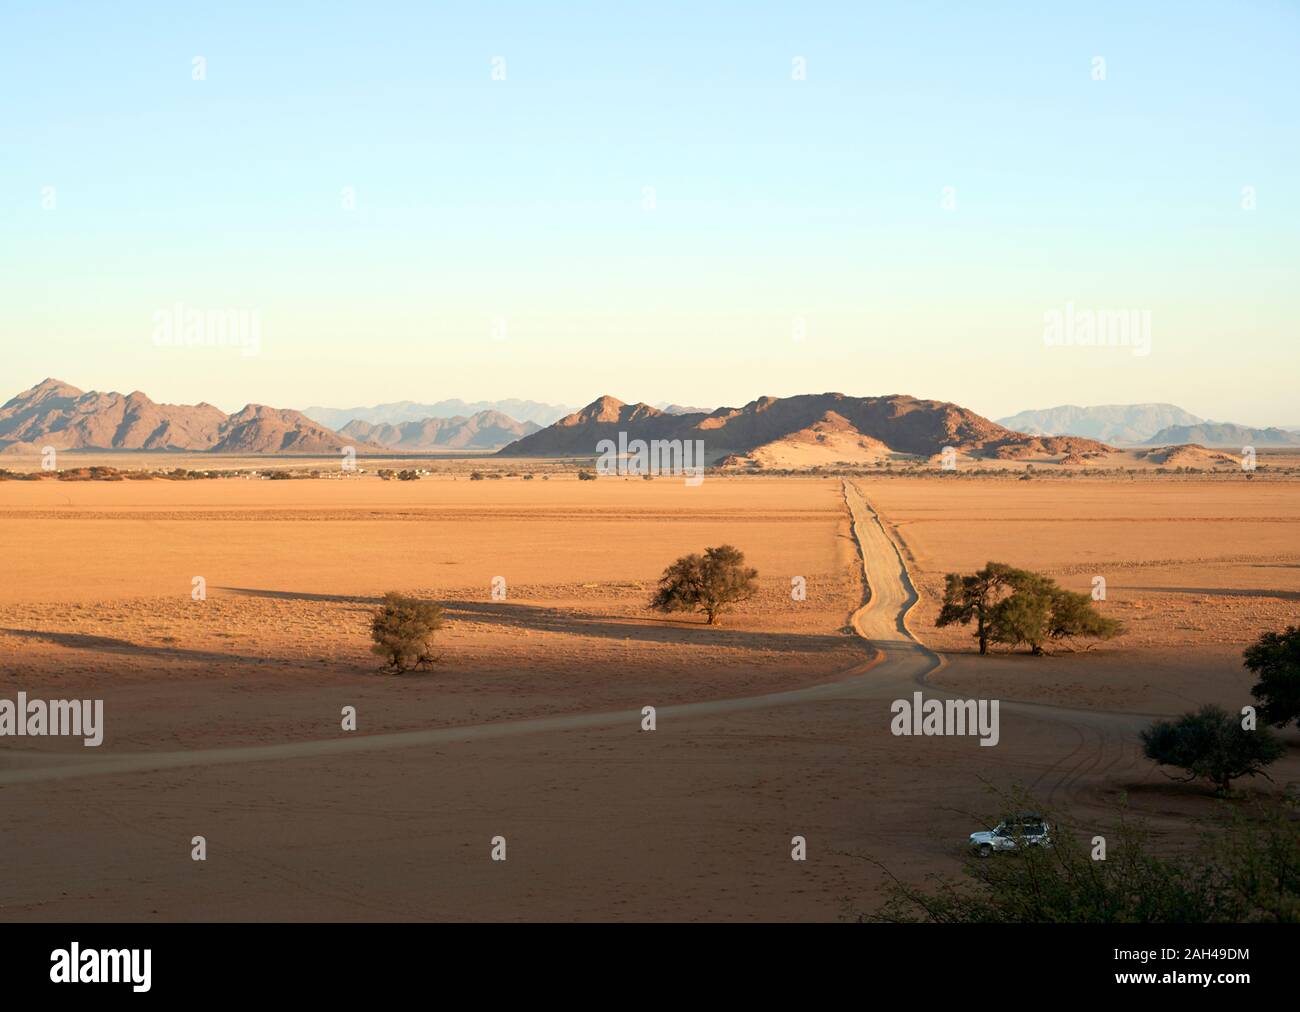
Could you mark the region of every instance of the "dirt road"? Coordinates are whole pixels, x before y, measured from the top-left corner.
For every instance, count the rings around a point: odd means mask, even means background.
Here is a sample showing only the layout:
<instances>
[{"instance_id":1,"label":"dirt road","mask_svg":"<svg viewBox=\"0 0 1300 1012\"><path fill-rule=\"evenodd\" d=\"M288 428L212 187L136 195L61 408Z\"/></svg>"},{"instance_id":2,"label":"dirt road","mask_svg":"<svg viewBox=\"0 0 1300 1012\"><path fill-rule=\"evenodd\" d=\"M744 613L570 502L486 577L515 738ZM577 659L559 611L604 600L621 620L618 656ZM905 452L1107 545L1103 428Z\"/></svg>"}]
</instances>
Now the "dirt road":
<instances>
[{"instance_id":1,"label":"dirt road","mask_svg":"<svg viewBox=\"0 0 1300 1012\"><path fill-rule=\"evenodd\" d=\"M656 718L672 721L829 699L892 699L909 693L943 663L941 657L920 643L907 626L907 616L918 597L901 555L856 484L845 480L842 488L863 567L867 598L850 619L851 626L876 652L875 659L844 672L832 682L795 690L661 707ZM0 775L0 785L238 763L261 762L490 740L515 736L622 726L638 728L644 716L639 709L565 715L526 720L371 735L342 733L335 739L254 746L115 754L86 753L57 756L11 755ZM1003 703L1012 707L1028 707L1041 716L1055 716L1074 727L1113 726L1115 719L1138 726L1141 718L1033 704ZM944 698L948 694L929 688L928 695Z\"/></svg>"},{"instance_id":2,"label":"dirt road","mask_svg":"<svg viewBox=\"0 0 1300 1012\"><path fill-rule=\"evenodd\" d=\"M899 875L951 870L986 801L984 782L1036 784L1042 793L1085 803L1102 778L1135 768L1134 717L1004 702L1000 747L984 749L970 737L898 738L889 733L891 700L908 697L942 662L906 628L916 595L898 550L856 487L842 489L870 589L850 624L865 641L863 662L824 684L784 692L657 707L657 731L645 733L636 709L309 741L206 749L94 754L4 753L0 792L8 816L0 830L9 873L0 885L0 919L767 919L826 920L876 905L884 876L861 856L879 856ZM509 840L509 861L491 861L488 842L498 835ZM795 836L807 839L808 861L790 860ZM191 861L191 840L206 839L207 861Z\"/></svg>"}]
</instances>

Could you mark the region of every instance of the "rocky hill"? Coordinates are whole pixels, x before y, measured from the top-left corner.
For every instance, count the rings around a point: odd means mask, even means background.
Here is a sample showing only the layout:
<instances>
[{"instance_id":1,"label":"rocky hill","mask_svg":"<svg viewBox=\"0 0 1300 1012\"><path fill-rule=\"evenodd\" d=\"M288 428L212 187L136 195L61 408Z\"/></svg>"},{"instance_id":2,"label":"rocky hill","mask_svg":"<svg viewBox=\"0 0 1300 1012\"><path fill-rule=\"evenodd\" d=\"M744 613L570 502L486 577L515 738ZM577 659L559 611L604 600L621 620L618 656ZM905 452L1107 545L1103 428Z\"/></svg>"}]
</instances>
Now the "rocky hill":
<instances>
[{"instance_id":1,"label":"rocky hill","mask_svg":"<svg viewBox=\"0 0 1300 1012\"><path fill-rule=\"evenodd\" d=\"M1081 437L1032 436L1012 431L958 405L906 396L854 397L836 393L779 398L764 397L738 408L719 408L710 413L671 414L642 403L628 404L607 396L500 451L503 456L595 456L598 442L626 433L626 439L700 439L710 462L727 459L729 463L764 462L776 466L779 459L800 456L799 449L833 444L841 460L867 459L893 452L930 458L949 447L966 456L1005 459L1074 454L1095 456L1113 452L1111 446Z\"/></svg>"}]
</instances>

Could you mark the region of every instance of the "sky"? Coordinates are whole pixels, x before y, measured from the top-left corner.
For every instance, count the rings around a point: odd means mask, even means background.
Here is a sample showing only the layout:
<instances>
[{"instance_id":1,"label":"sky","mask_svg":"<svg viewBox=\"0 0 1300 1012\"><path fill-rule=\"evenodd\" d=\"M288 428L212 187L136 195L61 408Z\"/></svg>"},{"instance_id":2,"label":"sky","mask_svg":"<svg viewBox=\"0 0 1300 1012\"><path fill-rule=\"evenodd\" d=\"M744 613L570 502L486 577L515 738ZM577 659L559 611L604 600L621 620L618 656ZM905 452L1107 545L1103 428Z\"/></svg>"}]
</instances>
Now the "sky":
<instances>
[{"instance_id":1,"label":"sky","mask_svg":"<svg viewBox=\"0 0 1300 1012\"><path fill-rule=\"evenodd\" d=\"M80 3L3 0L0 28L0 401L50 375L85 389L143 390L158 401L346 407L396 400L525 398L580 406L600 396L711 407L799 393L907 394L957 402L992 418L1050 405L1166 401L1216 420L1300 426L1300 4L1279 2L1171 3L582 3ZM1099 314L1122 314L1133 328L1104 345L1085 343Z\"/></svg>"}]
</instances>

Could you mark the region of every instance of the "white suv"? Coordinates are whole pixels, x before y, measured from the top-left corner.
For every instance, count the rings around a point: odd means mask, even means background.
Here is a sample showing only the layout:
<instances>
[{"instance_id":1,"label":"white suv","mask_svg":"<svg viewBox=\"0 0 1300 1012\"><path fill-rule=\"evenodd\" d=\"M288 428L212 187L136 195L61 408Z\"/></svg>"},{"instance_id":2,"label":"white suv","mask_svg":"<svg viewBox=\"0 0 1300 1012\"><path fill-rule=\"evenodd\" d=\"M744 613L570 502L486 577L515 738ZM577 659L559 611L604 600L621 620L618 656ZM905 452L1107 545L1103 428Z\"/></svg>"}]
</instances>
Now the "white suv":
<instances>
[{"instance_id":1,"label":"white suv","mask_svg":"<svg viewBox=\"0 0 1300 1012\"><path fill-rule=\"evenodd\" d=\"M989 857L996 851L1015 851L1022 846L1051 846L1050 826L1041 816L1026 814L1005 818L994 830L972 833L969 838L970 847L982 857Z\"/></svg>"}]
</instances>

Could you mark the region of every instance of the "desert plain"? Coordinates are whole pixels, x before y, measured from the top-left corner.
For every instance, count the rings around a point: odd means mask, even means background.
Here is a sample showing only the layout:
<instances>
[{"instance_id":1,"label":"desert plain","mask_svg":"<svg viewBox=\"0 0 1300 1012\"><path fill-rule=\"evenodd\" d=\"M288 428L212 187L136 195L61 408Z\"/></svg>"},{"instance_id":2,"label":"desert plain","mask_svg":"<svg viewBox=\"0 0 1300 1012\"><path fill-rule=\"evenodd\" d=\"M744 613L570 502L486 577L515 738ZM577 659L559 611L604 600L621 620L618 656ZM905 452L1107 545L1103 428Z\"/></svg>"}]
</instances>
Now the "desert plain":
<instances>
[{"instance_id":1,"label":"desert plain","mask_svg":"<svg viewBox=\"0 0 1300 1012\"><path fill-rule=\"evenodd\" d=\"M877 909L890 874L909 881L958 870L966 837L999 813L990 789L1022 788L1081 827L1104 827L1121 800L1150 823L1158 842L1178 848L1222 805L1204 785L1175 783L1142 757L1137 733L1148 721L1212 702L1234 709L1252 701L1240 652L1262 631L1294 624L1300 611L1300 483L1293 477L1163 475L1048 477L856 474L764 475L712 473L696 488L675 477L577 480L571 467L524 474L503 460L437 465L421 481L383 481L372 472L296 482L252 479L0 482L0 697L103 698L107 730L97 750L70 739L0 739L1 920L695 920L837 920ZM1127 625L1124 637L1039 658L1004 650L980 658L968 628L934 628L945 572L973 570L991 559L1038 570L1079 591L1106 581L1101 608ZM715 626L646 609L659 574L678 555L723 543L735 544L759 572L760 593ZM413 592L444 604L439 661L429 670L387 675L369 650L368 617L386 590ZM914 691L1002 700L1000 743L990 749L974 738L894 737L889 705ZM1283 794L1300 780L1300 744L1293 729L1271 780L1241 781L1241 793ZM807 861L791 861L792 837L807 839ZM492 838L506 838L507 861L491 860ZM644 706L657 707L656 730L641 729ZM191 860L193 837L205 837L207 860ZM342 708L355 707L357 730L341 729ZM496 476L470 481L471 466Z\"/></svg>"}]
</instances>

